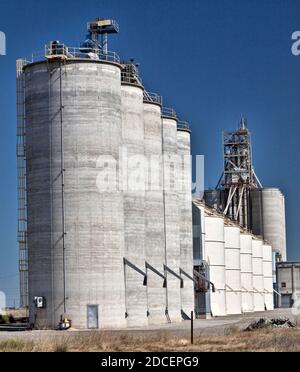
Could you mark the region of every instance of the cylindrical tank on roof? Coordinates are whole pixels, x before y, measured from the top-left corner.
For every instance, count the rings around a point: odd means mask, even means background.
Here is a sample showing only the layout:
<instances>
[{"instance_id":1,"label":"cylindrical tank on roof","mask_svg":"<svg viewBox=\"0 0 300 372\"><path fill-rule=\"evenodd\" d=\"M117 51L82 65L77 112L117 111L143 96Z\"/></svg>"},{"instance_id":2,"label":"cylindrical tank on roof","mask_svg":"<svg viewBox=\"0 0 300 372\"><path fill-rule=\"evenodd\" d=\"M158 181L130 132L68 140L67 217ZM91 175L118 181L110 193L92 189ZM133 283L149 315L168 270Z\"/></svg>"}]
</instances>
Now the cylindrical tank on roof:
<instances>
[{"instance_id":1,"label":"cylindrical tank on roof","mask_svg":"<svg viewBox=\"0 0 300 372\"><path fill-rule=\"evenodd\" d=\"M240 228L237 226L226 226L226 224L224 228L225 246L225 258L226 280L226 311L227 315L236 314L241 314L241 272L240 249Z\"/></svg>"},{"instance_id":2,"label":"cylindrical tank on roof","mask_svg":"<svg viewBox=\"0 0 300 372\"><path fill-rule=\"evenodd\" d=\"M114 171L119 158L119 149L122 142L121 135L121 99L120 66L113 63L97 61L77 60L60 62L56 60L30 64L25 67L26 154L27 160L28 235L29 263L29 286L30 322L42 327L57 327L62 317L69 317L75 328L125 326L125 296L123 274L124 241L123 200L122 192L117 189L111 192L112 184L105 185L103 174L114 177ZM36 308L32 302L36 296L44 297L46 304L45 308ZM92 326L87 317L89 310L93 316ZM113 292L113 296L106 295Z\"/></svg>"},{"instance_id":3,"label":"cylindrical tank on roof","mask_svg":"<svg viewBox=\"0 0 300 372\"><path fill-rule=\"evenodd\" d=\"M193 241L192 218L192 190L191 159L190 136L190 132L188 124L182 125L177 125L177 151L179 164L178 175L179 218L180 224L180 262L181 276L183 280L183 285L181 289L181 300L183 313L188 317L194 309L194 292L193 269Z\"/></svg>"},{"instance_id":4,"label":"cylindrical tank on roof","mask_svg":"<svg viewBox=\"0 0 300 372\"><path fill-rule=\"evenodd\" d=\"M205 229L206 233L205 238L205 261L209 264L210 281L215 285L215 292L211 292L211 311L213 316L222 316L226 315L226 305L225 284L226 280L225 265L225 257L224 234L224 218L212 215L205 215Z\"/></svg>"},{"instance_id":5,"label":"cylindrical tank on roof","mask_svg":"<svg viewBox=\"0 0 300 372\"><path fill-rule=\"evenodd\" d=\"M263 261L263 241L256 239L252 239L252 254L253 276L253 280L254 302L254 311L265 311L264 288L264 284Z\"/></svg>"},{"instance_id":6,"label":"cylindrical tank on roof","mask_svg":"<svg viewBox=\"0 0 300 372\"><path fill-rule=\"evenodd\" d=\"M165 263L165 243L164 220L164 202L162 172L162 129L161 108L159 104L148 100L144 100L144 111L143 115L144 119L145 158L148 166L148 180L146 189L145 212L145 248L146 260L150 265L163 274L164 274L163 266ZM163 286L163 279L151 270L147 270L147 276L148 320L149 324L160 324L167 321L165 313L166 307L166 290Z\"/></svg>"},{"instance_id":7,"label":"cylindrical tank on roof","mask_svg":"<svg viewBox=\"0 0 300 372\"><path fill-rule=\"evenodd\" d=\"M177 276L180 272L180 231L178 187L178 169L177 144L177 121L176 114L171 110L163 110L162 119L163 157L164 200L165 204L165 240L166 244L165 263L170 270L165 270L165 274L167 278L167 315L171 321L181 321L181 294L180 296L181 282Z\"/></svg>"},{"instance_id":8,"label":"cylindrical tank on roof","mask_svg":"<svg viewBox=\"0 0 300 372\"><path fill-rule=\"evenodd\" d=\"M252 235L247 234L243 232L240 236L241 246L241 277L242 299L242 312L254 312L253 283L253 275L252 252Z\"/></svg>"},{"instance_id":9,"label":"cylindrical tank on roof","mask_svg":"<svg viewBox=\"0 0 300 372\"><path fill-rule=\"evenodd\" d=\"M264 279L265 301L265 306L267 310L273 310L274 308L274 303L273 282L273 271L272 252L272 248L270 245L264 244L263 247L263 267Z\"/></svg>"}]
</instances>

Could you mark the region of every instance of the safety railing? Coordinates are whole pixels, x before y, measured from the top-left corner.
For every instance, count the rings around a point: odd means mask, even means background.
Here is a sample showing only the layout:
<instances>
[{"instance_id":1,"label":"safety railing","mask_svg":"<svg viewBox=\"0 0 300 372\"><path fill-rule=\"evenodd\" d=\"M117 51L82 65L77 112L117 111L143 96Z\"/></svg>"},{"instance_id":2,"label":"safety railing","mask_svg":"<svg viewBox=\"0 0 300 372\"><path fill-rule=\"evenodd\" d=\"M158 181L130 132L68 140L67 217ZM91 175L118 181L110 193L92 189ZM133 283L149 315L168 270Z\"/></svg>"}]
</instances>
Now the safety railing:
<instances>
[{"instance_id":1,"label":"safety railing","mask_svg":"<svg viewBox=\"0 0 300 372\"><path fill-rule=\"evenodd\" d=\"M80 59L95 60L112 62L116 63L120 63L120 58L117 53L108 51L107 53L103 53L103 51L99 49L85 48L81 48L69 47L63 44L47 44L44 49L34 53L32 53L30 57L25 59L28 63L32 63L40 61L47 59Z\"/></svg>"},{"instance_id":2,"label":"safety railing","mask_svg":"<svg viewBox=\"0 0 300 372\"><path fill-rule=\"evenodd\" d=\"M127 72L122 71L121 74L121 81L124 83L132 84L134 85L143 86L143 84L141 78L137 76Z\"/></svg>"},{"instance_id":3,"label":"safety railing","mask_svg":"<svg viewBox=\"0 0 300 372\"><path fill-rule=\"evenodd\" d=\"M161 105L162 105L162 96L158 95L158 94L145 91L144 92L144 100L145 102L154 103Z\"/></svg>"},{"instance_id":4,"label":"safety railing","mask_svg":"<svg viewBox=\"0 0 300 372\"><path fill-rule=\"evenodd\" d=\"M174 109L170 108L163 107L162 110L162 116L170 117L176 119L177 119L177 115Z\"/></svg>"},{"instance_id":5,"label":"safety railing","mask_svg":"<svg viewBox=\"0 0 300 372\"><path fill-rule=\"evenodd\" d=\"M179 130L183 130L190 131L190 126L188 122L184 121L178 121L177 126L177 127Z\"/></svg>"}]
</instances>

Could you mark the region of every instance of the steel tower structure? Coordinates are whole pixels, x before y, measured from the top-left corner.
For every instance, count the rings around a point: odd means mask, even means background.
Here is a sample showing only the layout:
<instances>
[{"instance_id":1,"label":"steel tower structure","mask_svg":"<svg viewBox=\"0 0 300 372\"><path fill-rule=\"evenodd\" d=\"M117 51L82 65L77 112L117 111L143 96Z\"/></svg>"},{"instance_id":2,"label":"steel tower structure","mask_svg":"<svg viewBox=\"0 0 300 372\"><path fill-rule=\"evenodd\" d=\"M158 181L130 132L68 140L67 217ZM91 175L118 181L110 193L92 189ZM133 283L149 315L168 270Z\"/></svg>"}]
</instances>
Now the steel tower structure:
<instances>
[{"instance_id":1,"label":"steel tower structure","mask_svg":"<svg viewBox=\"0 0 300 372\"><path fill-rule=\"evenodd\" d=\"M242 117L241 119L239 128L235 131L231 132L223 132L223 146L224 168L222 175L217 186L217 189L222 190L224 195L223 212L226 215L230 218L236 221L242 226L248 229L251 229L250 196L250 190L252 189L263 188L255 173L252 161L252 157L251 134L247 126L246 118Z\"/></svg>"}]
</instances>

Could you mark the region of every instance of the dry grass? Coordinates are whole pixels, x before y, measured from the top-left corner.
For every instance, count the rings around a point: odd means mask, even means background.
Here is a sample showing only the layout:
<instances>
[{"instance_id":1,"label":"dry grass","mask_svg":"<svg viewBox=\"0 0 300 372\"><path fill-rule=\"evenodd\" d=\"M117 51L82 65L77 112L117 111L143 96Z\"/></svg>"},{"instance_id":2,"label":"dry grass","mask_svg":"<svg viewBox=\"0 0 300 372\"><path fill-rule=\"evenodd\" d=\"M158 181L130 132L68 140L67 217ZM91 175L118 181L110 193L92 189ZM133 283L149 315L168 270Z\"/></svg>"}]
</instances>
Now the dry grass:
<instances>
[{"instance_id":1,"label":"dry grass","mask_svg":"<svg viewBox=\"0 0 300 372\"><path fill-rule=\"evenodd\" d=\"M34 352L39 351L60 352L77 351L81 352L86 351L93 352L134 351L151 351L155 352L162 351L172 351L183 352L187 351L202 352L240 352L244 351L253 352L300 352L300 329L292 329L262 330L251 332L243 332L232 329L224 336L204 337L195 337L194 341L194 345L190 345L189 339L179 338L162 333L156 336L144 337L118 335L114 334L97 332L77 333L70 335L66 334L58 340L56 339L42 339L35 341L24 341L12 339L0 342L0 351L6 351L21 352L25 351Z\"/></svg>"}]
</instances>

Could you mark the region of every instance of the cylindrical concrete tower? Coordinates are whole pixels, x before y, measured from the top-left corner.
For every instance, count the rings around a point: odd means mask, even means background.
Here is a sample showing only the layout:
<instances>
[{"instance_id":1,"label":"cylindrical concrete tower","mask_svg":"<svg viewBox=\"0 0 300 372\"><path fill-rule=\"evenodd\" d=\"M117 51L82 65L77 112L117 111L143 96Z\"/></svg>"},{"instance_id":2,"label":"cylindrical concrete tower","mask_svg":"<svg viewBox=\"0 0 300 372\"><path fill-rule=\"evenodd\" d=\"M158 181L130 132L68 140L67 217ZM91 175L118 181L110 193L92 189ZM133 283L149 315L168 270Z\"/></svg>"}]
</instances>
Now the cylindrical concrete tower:
<instances>
[{"instance_id":1,"label":"cylindrical concrete tower","mask_svg":"<svg viewBox=\"0 0 300 372\"><path fill-rule=\"evenodd\" d=\"M181 288L182 311L189 317L192 311L194 311L194 292L193 269L193 241L192 218L192 200L191 195L192 191L191 158L190 135L189 124L179 122L177 128L177 144L179 167L179 182L178 186L180 222L180 262L181 274L183 281L183 288Z\"/></svg>"},{"instance_id":2,"label":"cylindrical concrete tower","mask_svg":"<svg viewBox=\"0 0 300 372\"><path fill-rule=\"evenodd\" d=\"M125 258L140 270L145 271L145 194L146 185L144 131L144 125L143 114L144 110L143 97L144 88L137 82L135 83L125 75L121 88L122 106L122 167L124 198L124 217L125 239ZM144 325L148 324L147 313L147 291L140 273L129 265L125 265L126 310L128 326Z\"/></svg>"},{"instance_id":3,"label":"cylindrical concrete tower","mask_svg":"<svg viewBox=\"0 0 300 372\"><path fill-rule=\"evenodd\" d=\"M264 244L262 248L263 248L263 267L264 279L265 301L265 305L267 310L274 310L274 302L273 281L273 275L272 248L270 245Z\"/></svg>"},{"instance_id":4,"label":"cylindrical concrete tower","mask_svg":"<svg viewBox=\"0 0 300 372\"><path fill-rule=\"evenodd\" d=\"M165 252L164 204L162 169L162 125L160 99L156 96L157 100L144 98L144 110L143 114L144 126L145 155L148 167L147 172L147 185L145 197L145 248L146 262L158 271L164 276ZM148 320L149 324L157 324L167 322L166 312L166 290L164 287L164 279L152 270L147 267L147 298Z\"/></svg>"},{"instance_id":5,"label":"cylindrical concrete tower","mask_svg":"<svg viewBox=\"0 0 300 372\"><path fill-rule=\"evenodd\" d=\"M94 328L121 327L125 326L125 296L123 274L124 240L123 197L115 182L121 141L121 98L120 65L103 61L81 60L49 61L26 65L25 70L26 100L25 105L26 114L28 225L30 322L38 326L56 327L63 316L70 318L75 328ZM44 297L45 303L43 308L34 307L33 301L35 297Z\"/></svg>"},{"instance_id":6,"label":"cylindrical concrete tower","mask_svg":"<svg viewBox=\"0 0 300 372\"><path fill-rule=\"evenodd\" d=\"M226 311L227 315L236 314L241 314L241 271L240 248L240 228L237 226L224 226L225 244L225 254L226 276Z\"/></svg>"},{"instance_id":7,"label":"cylindrical concrete tower","mask_svg":"<svg viewBox=\"0 0 300 372\"><path fill-rule=\"evenodd\" d=\"M226 279L225 268L224 223L224 218L211 215L206 215L205 220L205 260L208 264L210 269L210 281L215 285L215 292L211 293L211 311L213 316L226 316L226 304L225 287Z\"/></svg>"},{"instance_id":8,"label":"cylindrical concrete tower","mask_svg":"<svg viewBox=\"0 0 300 372\"><path fill-rule=\"evenodd\" d=\"M178 167L177 144L177 120L176 115L173 110L163 110L162 123L163 153L163 167L165 216L165 234L166 244L165 263L166 267L165 274L167 278L167 316L172 321L181 321L181 296L180 291L181 287L180 272L180 247L179 208L178 185Z\"/></svg>"},{"instance_id":9,"label":"cylindrical concrete tower","mask_svg":"<svg viewBox=\"0 0 300 372\"><path fill-rule=\"evenodd\" d=\"M273 250L281 255L282 262L287 260L286 249L286 229L285 206L285 198L281 190L274 188L264 188L262 189L255 189L251 191L252 215L252 230L255 235L260 235L271 244Z\"/></svg>"},{"instance_id":10,"label":"cylindrical concrete tower","mask_svg":"<svg viewBox=\"0 0 300 372\"><path fill-rule=\"evenodd\" d=\"M241 258L241 277L242 299L242 312L250 312L254 311L253 294L253 276L252 253L252 235L243 233L240 235L241 247L241 252L240 250L241 255L240 260Z\"/></svg>"},{"instance_id":11,"label":"cylindrical concrete tower","mask_svg":"<svg viewBox=\"0 0 300 372\"><path fill-rule=\"evenodd\" d=\"M257 239L252 239L252 253L253 275L253 280L254 302L254 311L264 311L265 309L264 302L265 304L264 295L264 285L263 262L263 245L262 241Z\"/></svg>"}]
</instances>

